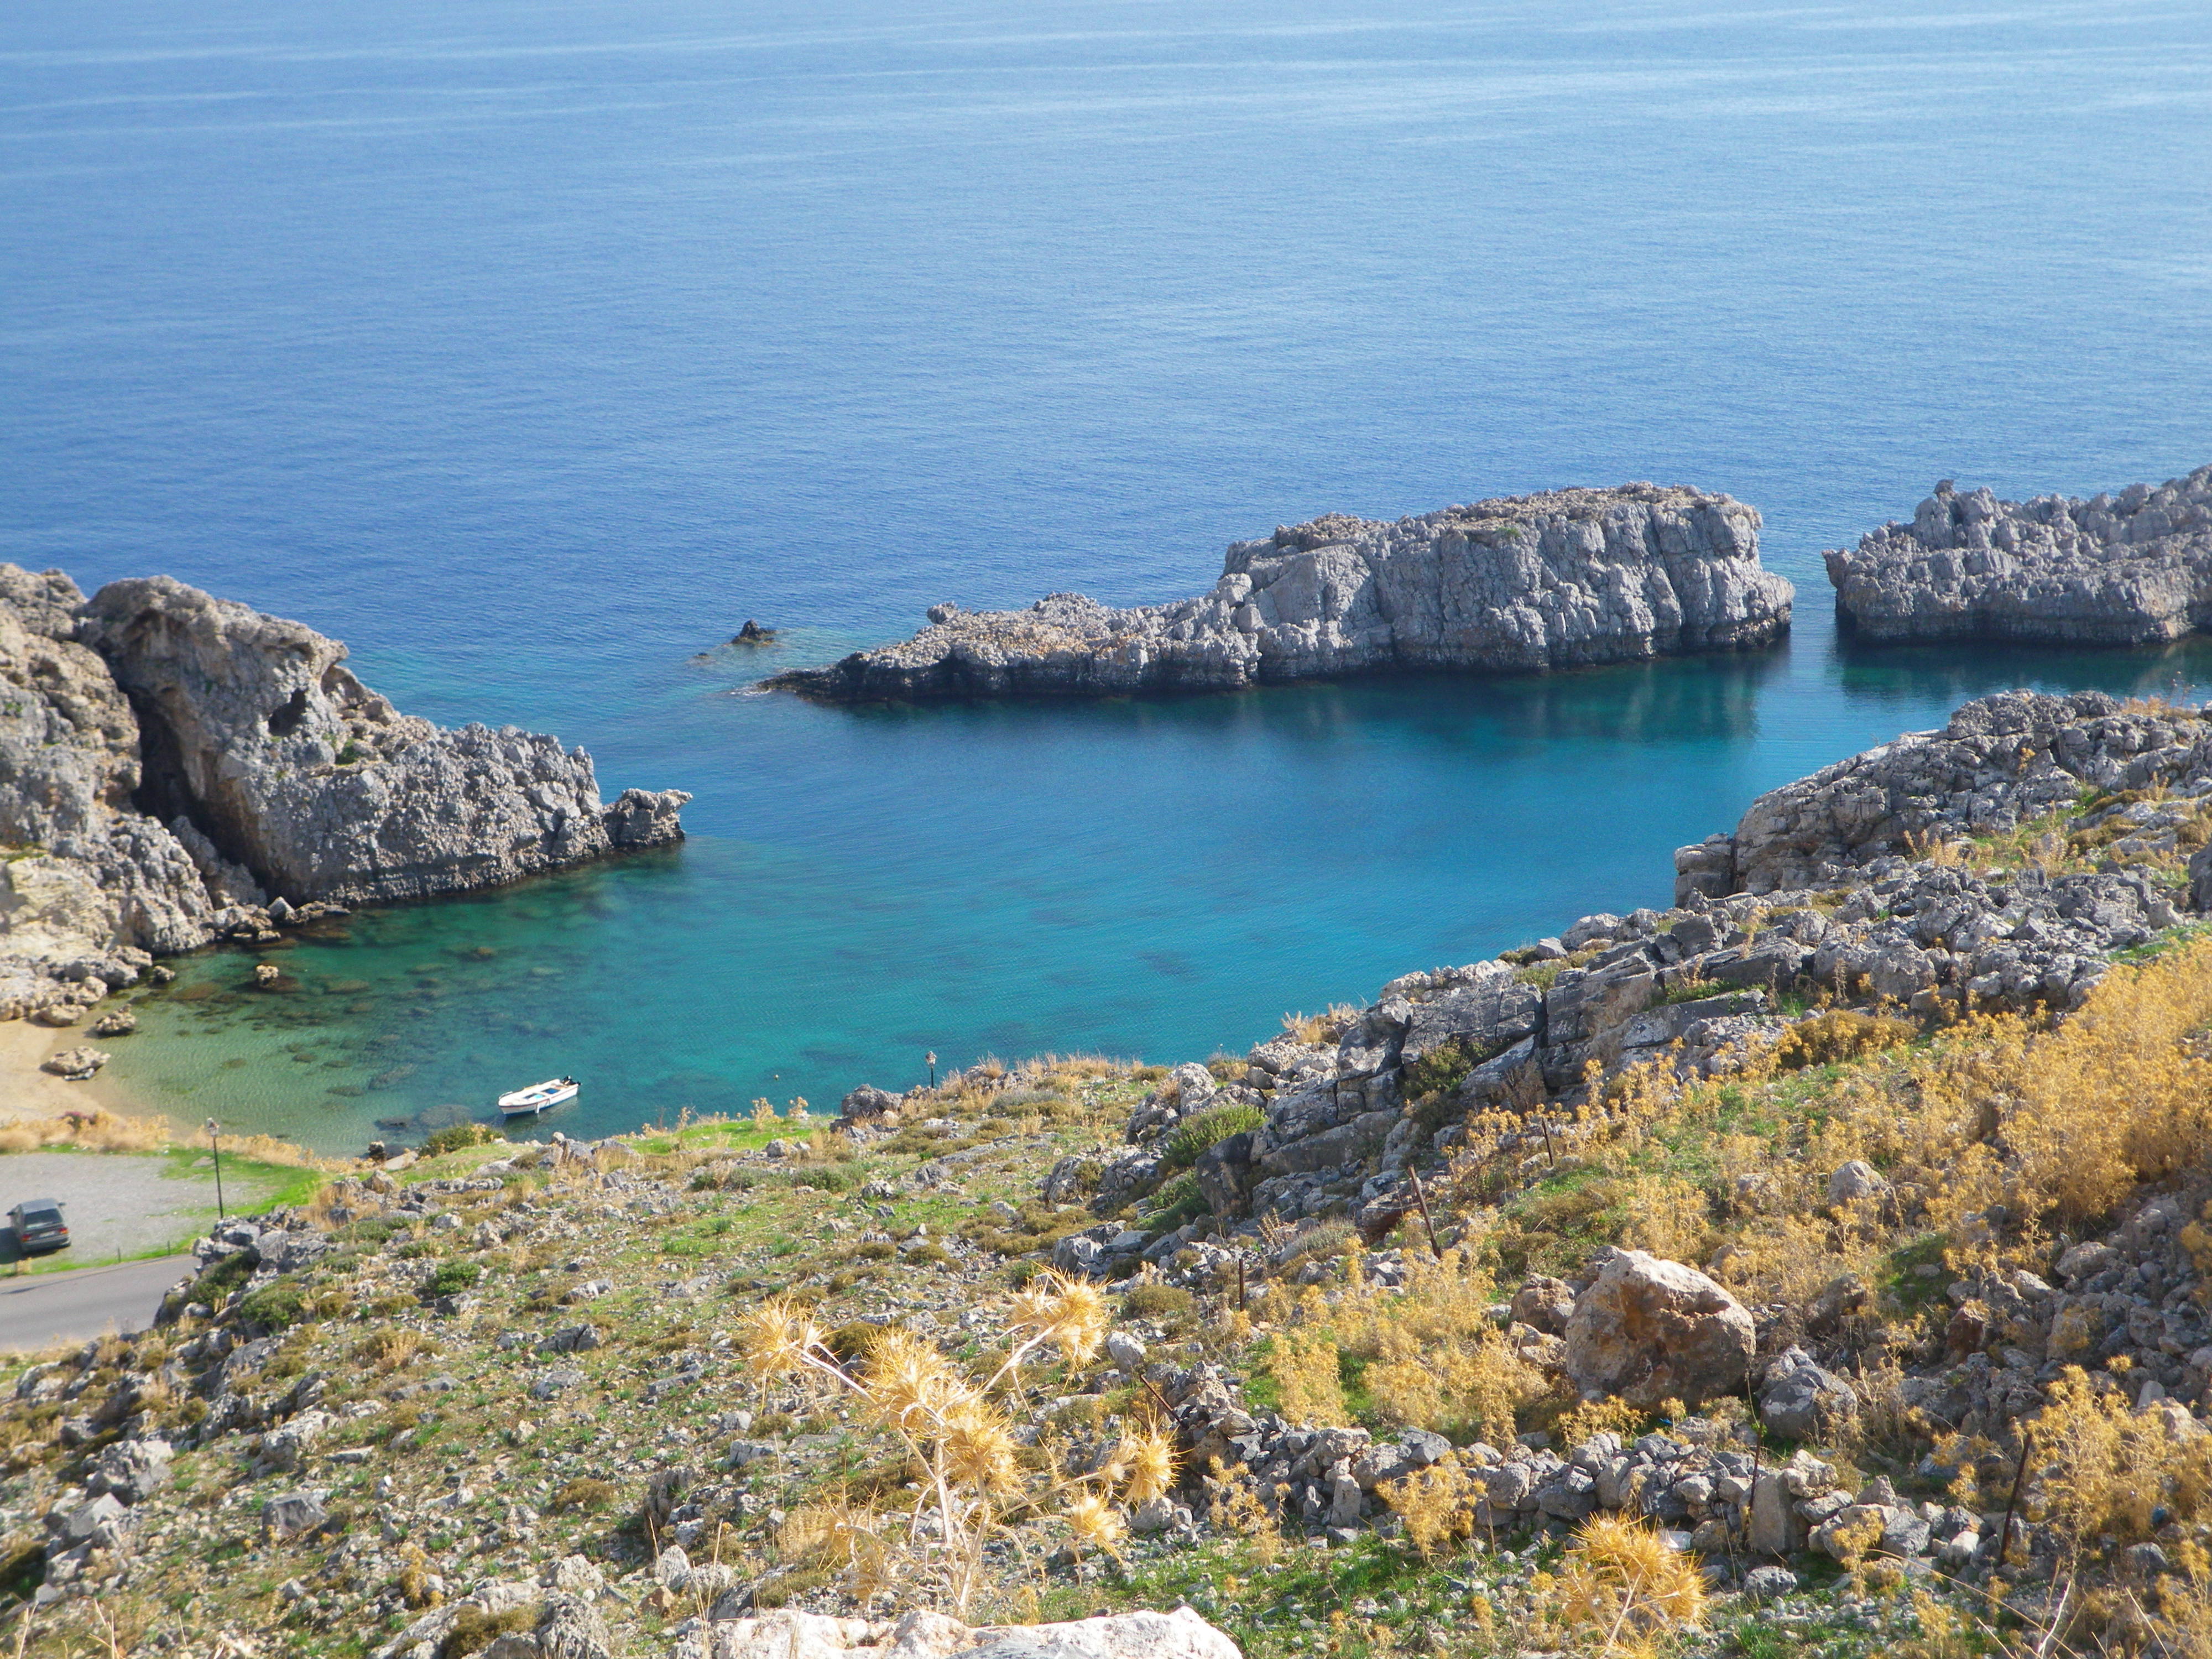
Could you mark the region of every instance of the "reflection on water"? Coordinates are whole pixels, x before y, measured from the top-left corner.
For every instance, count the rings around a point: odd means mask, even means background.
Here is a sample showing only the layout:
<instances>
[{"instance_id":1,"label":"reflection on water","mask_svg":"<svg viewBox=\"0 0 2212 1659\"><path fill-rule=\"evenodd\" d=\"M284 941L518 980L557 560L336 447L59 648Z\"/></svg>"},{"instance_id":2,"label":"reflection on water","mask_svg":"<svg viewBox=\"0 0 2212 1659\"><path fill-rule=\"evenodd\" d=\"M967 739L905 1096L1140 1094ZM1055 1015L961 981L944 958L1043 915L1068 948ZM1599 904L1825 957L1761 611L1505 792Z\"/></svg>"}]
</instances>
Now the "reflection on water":
<instances>
[{"instance_id":1,"label":"reflection on water","mask_svg":"<svg viewBox=\"0 0 2212 1659\"><path fill-rule=\"evenodd\" d=\"M1840 637L1831 644L1835 681L1853 702L1866 705L1929 702L1952 707L2002 684L2056 690L2096 688L2120 696L2191 700L2212 681L2212 637L2199 633L2165 645L2124 649L2057 649L2008 644L1878 646Z\"/></svg>"},{"instance_id":2,"label":"reflection on water","mask_svg":"<svg viewBox=\"0 0 2212 1659\"><path fill-rule=\"evenodd\" d=\"M496 1094L559 1072L580 1077L584 1095L543 1123L582 1133L804 1096L824 1109L860 1081L906 1086L932 1048L948 1063L1058 1048L1182 1058L1254 1042L1288 1008L1366 996L1395 973L1522 943L1589 910L1667 902L1671 848L1732 823L1754 793L1896 732L1937 725L1960 700L2014 684L2181 695L2212 676L2212 641L2140 652L2034 653L2014 647L1849 650L1802 636L1780 650L1513 680L1421 676L1178 698L839 710L753 699L714 699L734 743L805 745L812 782L789 798L795 846L700 834L684 846L443 903L366 912L264 953L211 952L185 963L176 987L144 1002L142 1036L117 1045L118 1079L181 1118L209 1115L338 1150L489 1113ZM252 987L258 961L283 969L275 990Z\"/></svg>"}]
</instances>

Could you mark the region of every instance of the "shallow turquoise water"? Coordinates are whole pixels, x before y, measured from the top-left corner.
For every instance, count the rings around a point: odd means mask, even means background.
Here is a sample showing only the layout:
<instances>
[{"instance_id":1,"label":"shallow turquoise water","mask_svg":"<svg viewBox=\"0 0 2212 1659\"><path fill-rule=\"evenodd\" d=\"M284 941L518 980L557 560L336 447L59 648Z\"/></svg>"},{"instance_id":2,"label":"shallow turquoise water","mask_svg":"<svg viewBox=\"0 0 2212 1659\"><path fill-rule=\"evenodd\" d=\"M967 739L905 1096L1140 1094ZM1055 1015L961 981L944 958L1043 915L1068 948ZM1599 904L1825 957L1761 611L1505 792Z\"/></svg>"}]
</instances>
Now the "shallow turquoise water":
<instances>
[{"instance_id":1,"label":"shallow turquoise water","mask_svg":"<svg viewBox=\"0 0 2212 1659\"><path fill-rule=\"evenodd\" d=\"M692 789L686 848L480 899L357 919L349 939L284 953L303 989L229 1002L243 958L188 964L216 997L154 1004L114 1069L166 1106L340 1146L560 1070L586 1080L574 1129L916 1078L921 1058L1085 1047L1171 1058L1251 1042L1286 1008L1368 994L1395 972L1530 939L1583 911L1664 899L1671 847L1732 823L1751 795L1996 686L2197 683L2203 655L1838 654L1817 552L1911 507L1936 477L2079 492L2185 471L2212 455L2212 200L2204 193L2212 15L2196 3L1602 4L960 0L923 14L870 0L720 6L696 0L399 0L366 9L288 0L16 0L0 43L0 556L97 580L162 569L348 638L367 680L434 719L523 722L592 750L605 782ZM1768 561L1801 583L1799 636L1779 653L1519 682L1399 681L1150 703L845 712L732 693L769 665L709 647L750 616L787 629L777 665L908 631L927 603L1014 604L1061 587L1127 602L1209 586L1225 542L1328 509L1392 514L1504 492L1639 477L1723 487L1765 510Z\"/></svg>"},{"instance_id":2,"label":"shallow turquoise water","mask_svg":"<svg viewBox=\"0 0 2212 1659\"><path fill-rule=\"evenodd\" d=\"M738 717L812 726L828 771L874 782L864 812L805 853L717 836L490 896L359 915L330 940L263 956L222 952L189 962L176 993L149 1000L143 1035L115 1045L117 1075L171 1106L334 1147L481 1115L496 1092L559 1070L585 1082L584 1097L544 1121L579 1133L803 1097L824 1108L858 1081L919 1082L926 1048L951 1064L1054 1049L1187 1059L1261 1038L1287 1008L1364 998L1399 971L1492 953L1593 910L1668 902L1671 848L1729 823L1754 792L1899 730L1934 724L1961 696L2018 683L2166 692L2212 681L2212 641L2160 653L2047 655L1902 652L1856 663L1802 641L1793 651L1504 682L1425 678L1182 700L841 713L777 702ZM272 994L245 989L257 959L282 963L287 988Z\"/></svg>"}]
</instances>

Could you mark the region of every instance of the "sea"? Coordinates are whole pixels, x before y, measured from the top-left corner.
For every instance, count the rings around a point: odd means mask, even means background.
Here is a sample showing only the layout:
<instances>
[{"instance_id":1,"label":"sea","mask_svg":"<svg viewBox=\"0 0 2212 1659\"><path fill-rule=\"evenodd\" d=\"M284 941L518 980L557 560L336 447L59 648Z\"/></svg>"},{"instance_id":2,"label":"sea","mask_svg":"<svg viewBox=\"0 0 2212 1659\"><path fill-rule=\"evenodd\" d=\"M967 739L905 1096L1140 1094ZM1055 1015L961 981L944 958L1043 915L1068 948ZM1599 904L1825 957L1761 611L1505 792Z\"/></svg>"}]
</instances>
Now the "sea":
<instances>
[{"instance_id":1,"label":"sea","mask_svg":"<svg viewBox=\"0 0 2212 1659\"><path fill-rule=\"evenodd\" d=\"M564 1073L583 1090L535 1131L588 1134L915 1082L983 1057L1084 1051L1170 1062L1248 1048L1291 1012L1368 999L1392 975L1529 942L1588 912L1668 902L1673 848L1731 825L1756 793L2007 686L2203 696L2212 652L1858 647L1837 637L1820 554L1911 509L1940 477L2016 495L2166 479L2212 459L2212 10L2199 1L1495 0L12 0L0 16L0 558L99 582L161 571L344 638L361 676L414 713L550 731L595 756L602 783L691 790L684 846L439 903L365 911L273 953L197 955L112 1049L116 1085L148 1107L342 1152L490 1113L498 1091ZM1386 518L1500 494L1638 478L1723 489L1763 510L1766 561L1800 586L1796 631L1776 650L1528 678L1415 677L1138 700L831 709L751 689L764 674L910 633L933 601L1001 607L1066 589L1124 604L1203 591L1226 543L1333 510ZM260 960L284 968L282 994L247 990ZM770 647L727 643L748 618L777 630Z\"/></svg>"}]
</instances>

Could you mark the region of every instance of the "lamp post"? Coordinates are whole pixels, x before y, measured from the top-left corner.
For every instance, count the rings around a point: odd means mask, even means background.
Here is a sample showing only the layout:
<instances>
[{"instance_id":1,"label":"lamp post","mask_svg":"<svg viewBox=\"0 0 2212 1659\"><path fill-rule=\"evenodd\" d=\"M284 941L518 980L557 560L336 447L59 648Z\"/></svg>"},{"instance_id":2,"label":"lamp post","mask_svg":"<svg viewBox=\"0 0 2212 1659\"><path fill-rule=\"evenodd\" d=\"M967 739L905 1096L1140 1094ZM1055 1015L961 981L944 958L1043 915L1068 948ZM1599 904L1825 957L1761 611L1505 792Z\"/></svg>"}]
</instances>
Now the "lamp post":
<instances>
[{"instance_id":1,"label":"lamp post","mask_svg":"<svg viewBox=\"0 0 2212 1659\"><path fill-rule=\"evenodd\" d=\"M216 1121L210 1117L205 1122L205 1128L210 1137L218 1199L218 1221L225 1218L225 1206L222 1181L218 1127Z\"/></svg>"},{"instance_id":2,"label":"lamp post","mask_svg":"<svg viewBox=\"0 0 2212 1659\"><path fill-rule=\"evenodd\" d=\"M936 1083L935 1074L937 1060L937 1055L933 1050L926 1051L925 1058L929 1070L929 1086L934 1089Z\"/></svg>"}]
</instances>

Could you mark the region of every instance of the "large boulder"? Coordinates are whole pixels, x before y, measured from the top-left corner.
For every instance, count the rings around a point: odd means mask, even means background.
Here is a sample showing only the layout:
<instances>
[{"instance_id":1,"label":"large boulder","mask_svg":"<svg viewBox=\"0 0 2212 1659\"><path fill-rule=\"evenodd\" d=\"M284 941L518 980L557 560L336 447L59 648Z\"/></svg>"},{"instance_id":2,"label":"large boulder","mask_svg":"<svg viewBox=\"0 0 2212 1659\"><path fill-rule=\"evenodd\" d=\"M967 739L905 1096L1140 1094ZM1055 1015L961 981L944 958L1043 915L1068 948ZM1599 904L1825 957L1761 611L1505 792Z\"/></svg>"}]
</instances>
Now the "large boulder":
<instances>
[{"instance_id":1,"label":"large boulder","mask_svg":"<svg viewBox=\"0 0 2212 1659\"><path fill-rule=\"evenodd\" d=\"M42 1062L41 1070L70 1080L86 1080L91 1077L112 1058L107 1053L88 1046L81 1046L56 1053Z\"/></svg>"},{"instance_id":2,"label":"large boulder","mask_svg":"<svg viewBox=\"0 0 2212 1659\"><path fill-rule=\"evenodd\" d=\"M841 1101L841 1119L848 1122L880 1119L897 1111L902 1103L901 1097L874 1085L863 1085L848 1092Z\"/></svg>"},{"instance_id":3,"label":"large boulder","mask_svg":"<svg viewBox=\"0 0 2212 1659\"><path fill-rule=\"evenodd\" d=\"M1769 1431L1795 1440L1830 1439L1852 1419L1857 1410L1856 1394L1844 1378L1820 1366L1801 1348L1791 1347L1772 1363L1756 1399L1760 1419Z\"/></svg>"},{"instance_id":4,"label":"large boulder","mask_svg":"<svg viewBox=\"0 0 2212 1659\"><path fill-rule=\"evenodd\" d=\"M1708 1399L1744 1392L1756 1335L1751 1315L1721 1285L1692 1267L1634 1250L1614 1252L1577 1302L1566 1325L1565 1364L1569 1377L1587 1396L1616 1395L1640 1407L1653 1408L1672 1398L1693 1407Z\"/></svg>"}]
</instances>

